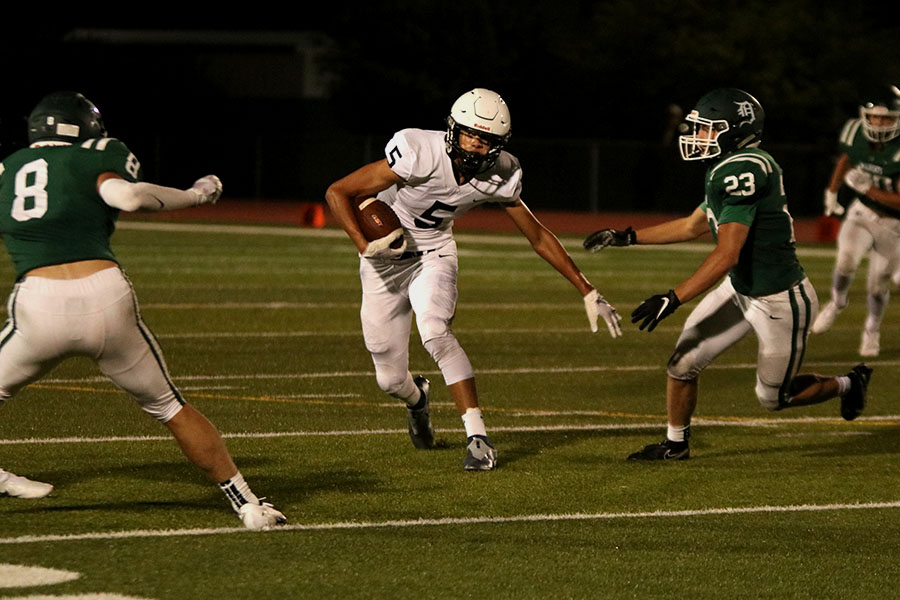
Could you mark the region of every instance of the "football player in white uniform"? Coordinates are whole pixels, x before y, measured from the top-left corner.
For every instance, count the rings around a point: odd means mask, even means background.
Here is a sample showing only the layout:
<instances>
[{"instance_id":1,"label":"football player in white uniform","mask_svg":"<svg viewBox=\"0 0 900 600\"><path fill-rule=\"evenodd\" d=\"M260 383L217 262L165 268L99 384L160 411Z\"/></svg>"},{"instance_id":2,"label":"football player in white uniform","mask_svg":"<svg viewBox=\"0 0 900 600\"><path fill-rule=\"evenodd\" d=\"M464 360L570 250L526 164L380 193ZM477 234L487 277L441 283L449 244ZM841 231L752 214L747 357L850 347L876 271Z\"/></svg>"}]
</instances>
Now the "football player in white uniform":
<instances>
[{"instance_id":1,"label":"football player in white uniform","mask_svg":"<svg viewBox=\"0 0 900 600\"><path fill-rule=\"evenodd\" d=\"M462 467L467 470L491 470L496 466L497 452L488 438L479 405L473 368L450 327L455 314L457 299L457 248L452 233L452 221L484 202L500 203L539 256L560 272L582 295L592 331L597 331L598 318L603 318L612 337L620 336L619 316L581 272L553 233L540 223L521 200L522 171L517 159L503 149L510 136L510 115L507 105L497 93L478 87L462 95L452 106L447 131L405 129L396 133L385 147L385 158L367 165L334 182L325 193L328 205L359 251L362 288L361 322L366 345L373 358L379 388L406 403L410 438L416 448L427 449L435 446L428 405L429 380L412 376L408 368L408 347L413 313L423 345L437 363L464 424L467 437L467 453ZM404 245L391 249L396 235L367 242L354 216L354 203L375 194L394 209L403 226Z\"/></svg>"},{"instance_id":2,"label":"football player in white uniform","mask_svg":"<svg viewBox=\"0 0 900 600\"><path fill-rule=\"evenodd\" d=\"M860 107L860 118L847 120L840 135L841 154L825 192L825 214L843 215L844 207L837 202L837 191L845 184L857 195L847 209L837 240L837 256L832 278L831 299L823 308L813 326L812 332L818 334L827 331L848 303L849 289L857 269L865 254L870 254L867 281L867 314L858 354L865 357L877 357L880 352L880 325L889 299L892 274L900 274L900 159L900 90L892 86L892 94L885 100L869 102Z\"/></svg>"}]
</instances>

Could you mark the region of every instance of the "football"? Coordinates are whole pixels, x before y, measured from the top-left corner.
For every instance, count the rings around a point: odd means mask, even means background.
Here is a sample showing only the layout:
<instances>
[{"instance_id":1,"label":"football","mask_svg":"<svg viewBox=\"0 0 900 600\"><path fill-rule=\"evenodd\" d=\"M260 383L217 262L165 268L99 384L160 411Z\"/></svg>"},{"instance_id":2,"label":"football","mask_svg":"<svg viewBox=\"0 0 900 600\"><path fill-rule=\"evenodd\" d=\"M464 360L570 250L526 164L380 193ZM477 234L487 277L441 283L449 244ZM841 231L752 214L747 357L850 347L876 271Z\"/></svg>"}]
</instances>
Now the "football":
<instances>
[{"instance_id":1,"label":"football","mask_svg":"<svg viewBox=\"0 0 900 600\"><path fill-rule=\"evenodd\" d=\"M373 196L361 200L357 205L356 216L360 229L366 239L370 242L384 237L396 230L402 228L399 218L387 204ZM402 236L391 244L392 249L402 245Z\"/></svg>"}]
</instances>

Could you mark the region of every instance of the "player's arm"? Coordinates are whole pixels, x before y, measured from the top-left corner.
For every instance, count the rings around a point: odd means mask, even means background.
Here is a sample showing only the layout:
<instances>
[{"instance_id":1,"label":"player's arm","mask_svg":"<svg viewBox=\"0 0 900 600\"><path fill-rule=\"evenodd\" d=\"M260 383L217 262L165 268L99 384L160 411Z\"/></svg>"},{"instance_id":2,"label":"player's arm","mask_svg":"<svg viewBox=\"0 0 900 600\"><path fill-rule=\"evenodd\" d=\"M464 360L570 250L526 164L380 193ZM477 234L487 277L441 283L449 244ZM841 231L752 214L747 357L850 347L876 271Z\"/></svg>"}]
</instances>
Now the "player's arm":
<instances>
[{"instance_id":1,"label":"player's arm","mask_svg":"<svg viewBox=\"0 0 900 600\"><path fill-rule=\"evenodd\" d=\"M893 193L885 191L875 187L871 188L867 194L872 199L880 203L900 211L900 185L898 185L898 193Z\"/></svg>"},{"instance_id":2,"label":"player's arm","mask_svg":"<svg viewBox=\"0 0 900 600\"><path fill-rule=\"evenodd\" d=\"M164 211L181 209L207 203L216 203L222 192L222 182L214 175L209 175L197 180L190 189L184 190L143 182L129 182L114 172L105 172L98 176L96 184L98 193L107 205L127 212L146 211Z\"/></svg>"},{"instance_id":3,"label":"player's arm","mask_svg":"<svg viewBox=\"0 0 900 600\"><path fill-rule=\"evenodd\" d=\"M588 280L575 264L556 236L538 220L519 197L515 203L505 206L506 212L517 227L530 243L535 252L551 265L575 286L583 296L591 292L594 288Z\"/></svg>"},{"instance_id":4,"label":"player's arm","mask_svg":"<svg viewBox=\"0 0 900 600\"><path fill-rule=\"evenodd\" d=\"M853 166L849 156L844 152L839 158L836 164L824 194L824 213L826 216L843 214L845 210L843 206L838 203L837 193L844 181L845 175Z\"/></svg>"},{"instance_id":5,"label":"player's arm","mask_svg":"<svg viewBox=\"0 0 900 600\"><path fill-rule=\"evenodd\" d=\"M900 179L898 181L896 189L892 192L887 191L875 186L871 187L866 193L867 196L880 203L900 211Z\"/></svg>"},{"instance_id":6,"label":"player's arm","mask_svg":"<svg viewBox=\"0 0 900 600\"><path fill-rule=\"evenodd\" d=\"M357 247L360 253L364 253L369 243L359 229L354 210L354 204L358 199L374 195L379 192L403 181L401 177L391 170L385 158L362 167L331 184L326 191L325 197L331 211L339 223Z\"/></svg>"},{"instance_id":7,"label":"player's arm","mask_svg":"<svg viewBox=\"0 0 900 600\"><path fill-rule=\"evenodd\" d=\"M596 231L587 236L583 243L585 249L595 252L609 246L625 246L639 244L665 244L683 242L693 240L708 232L709 230L705 211L699 207L688 216L645 228L635 230L630 227L623 231L612 229L605 229Z\"/></svg>"},{"instance_id":8,"label":"player's arm","mask_svg":"<svg viewBox=\"0 0 900 600\"><path fill-rule=\"evenodd\" d=\"M666 244L684 242L693 240L708 232L709 228L705 211L698 207L689 216L641 229L635 231L638 244Z\"/></svg>"},{"instance_id":9,"label":"player's arm","mask_svg":"<svg viewBox=\"0 0 900 600\"><path fill-rule=\"evenodd\" d=\"M613 307L608 304L576 265L557 237L538 220L519 197L515 202L505 207L507 214L529 242L536 253L552 266L577 288L583 297L591 329L596 333L598 317L602 317L606 323L610 334L614 338L622 334L619 324L621 318Z\"/></svg>"},{"instance_id":10,"label":"player's arm","mask_svg":"<svg viewBox=\"0 0 900 600\"><path fill-rule=\"evenodd\" d=\"M748 237L750 230L749 226L740 223L732 222L719 225L717 233L718 243L694 274L674 289L675 294L682 303L690 300L706 291L722 279L738 262L741 250Z\"/></svg>"},{"instance_id":11,"label":"player's arm","mask_svg":"<svg viewBox=\"0 0 900 600\"><path fill-rule=\"evenodd\" d=\"M843 183L859 194L866 196L884 205L892 208L900 211L900 180L896 183L891 191L885 190L878 187L872 175L855 166L844 173Z\"/></svg>"},{"instance_id":12,"label":"player's arm","mask_svg":"<svg viewBox=\"0 0 900 600\"><path fill-rule=\"evenodd\" d=\"M657 294L645 300L631 314L632 323L642 322L638 327L642 330L653 331L660 321L670 315L684 302L691 300L711 287L727 274L730 268L737 264L740 252L749 234L749 226L739 223L732 222L719 225L717 232L718 243L694 274L674 289L665 294Z\"/></svg>"},{"instance_id":13,"label":"player's arm","mask_svg":"<svg viewBox=\"0 0 900 600\"><path fill-rule=\"evenodd\" d=\"M844 152L839 158L835 166L828 184L827 189L832 192L837 193L844 181L844 174L853 167L850 157Z\"/></svg>"}]
</instances>

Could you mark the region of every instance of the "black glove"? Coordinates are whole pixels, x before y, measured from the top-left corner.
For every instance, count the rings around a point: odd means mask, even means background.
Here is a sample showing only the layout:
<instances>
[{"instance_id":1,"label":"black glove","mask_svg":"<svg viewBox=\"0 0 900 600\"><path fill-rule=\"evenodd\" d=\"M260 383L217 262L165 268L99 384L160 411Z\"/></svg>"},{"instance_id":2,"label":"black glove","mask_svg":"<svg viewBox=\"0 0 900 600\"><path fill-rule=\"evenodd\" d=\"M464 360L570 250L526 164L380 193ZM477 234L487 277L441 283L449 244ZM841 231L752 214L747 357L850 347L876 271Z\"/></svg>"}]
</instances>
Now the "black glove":
<instances>
[{"instance_id":1,"label":"black glove","mask_svg":"<svg viewBox=\"0 0 900 600\"><path fill-rule=\"evenodd\" d=\"M608 246L626 246L638 243L635 232L630 226L625 230L605 229L596 231L591 234L584 240L583 245L585 249L592 252L596 252Z\"/></svg>"},{"instance_id":2,"label":"black glove","mask_svg":"<svg viewBox=\"0 0 900 600\"><path fill-rule=\"evenodd\" d=\"M681 304L673 289L665 294L660 294L652 296L640 304L631 314L631 322L634 323L643 320L639 327L640 331L646 328L648 332L653 331L659 322L673 313Z\"/></svg>"}]
</instances>

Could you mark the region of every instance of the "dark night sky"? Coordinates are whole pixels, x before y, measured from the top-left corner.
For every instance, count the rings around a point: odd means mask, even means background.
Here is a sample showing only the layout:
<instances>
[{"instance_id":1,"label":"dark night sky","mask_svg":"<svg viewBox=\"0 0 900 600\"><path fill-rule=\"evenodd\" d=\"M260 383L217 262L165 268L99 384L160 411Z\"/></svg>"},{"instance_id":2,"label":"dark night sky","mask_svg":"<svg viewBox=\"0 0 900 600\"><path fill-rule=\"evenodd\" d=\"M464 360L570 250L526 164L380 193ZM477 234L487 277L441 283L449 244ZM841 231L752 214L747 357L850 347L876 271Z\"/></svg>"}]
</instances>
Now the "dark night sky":
<instances>
[{"instance_id":1,"label":"dark night sky","mask_svg":"<svg viewBox=\"0 0 900 600\"><path fill-rule=\"evenodd\" d=\"M192 22L148 17L133 19L94 18L13 29L3 37L0 61L7 85L0 101L3 152L21 143L22 119L43 94L58 89L80 90L100 106L112 134L127 140L164 173L165 162L181 162L174 140L211 148L229 146L234 161L260 161L261 152L241 154L239 146L264 145L268 154L281 143L320 146L338 175L347 168L340 150L327 150L329 138L373 136L378 144L400 127L440 128L454 98L476 85L499 90L511 107L515 139L583 139L659 141L668 108L673 102L687 110L700 95L715 87L732 86L748 90L760 100L767 112L766 141L832 147L839 127L866 97L887 92L887 84L900 82L900 8L878 13L859 2L785 1L701 2L693 0L578 2L457 1L452 3L407 0L343 6L292 19L262 3L254 15L225 13ZM194 167L203 169L204 153L194 152ZM222 157L210 150L209 162L221 164Z\"/></svg>"}]
</instances>

